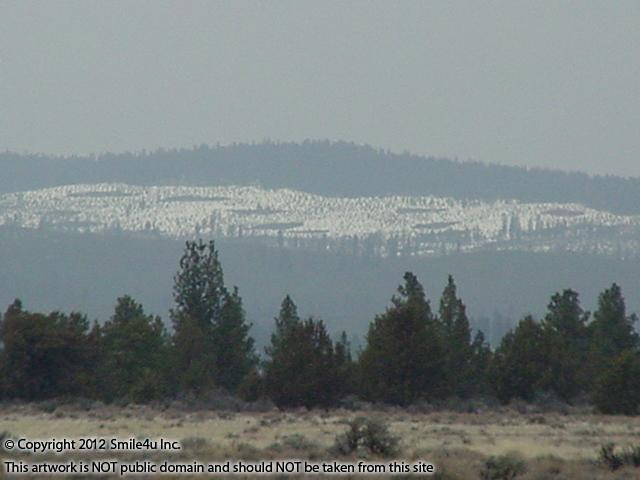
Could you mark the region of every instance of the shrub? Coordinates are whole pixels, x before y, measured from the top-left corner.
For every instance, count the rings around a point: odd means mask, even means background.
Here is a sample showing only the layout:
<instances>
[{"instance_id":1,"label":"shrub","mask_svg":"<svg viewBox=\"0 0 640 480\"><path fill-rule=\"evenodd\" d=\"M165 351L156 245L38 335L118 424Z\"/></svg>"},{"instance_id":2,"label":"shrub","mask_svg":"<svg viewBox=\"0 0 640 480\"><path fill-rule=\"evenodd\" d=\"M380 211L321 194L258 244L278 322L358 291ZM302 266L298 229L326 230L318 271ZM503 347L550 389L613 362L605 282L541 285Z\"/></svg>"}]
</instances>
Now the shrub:
<instances>
[{"instance_id":1,"label":"shrub","mask_svg":"<svg viewBox=\"0 0 640 480\"><path fill-rule=\"evenodd\" d=\"M526 469L524 461L511 455L503 455L505 456L490 457L486 462L480 476L482 480L512 480L521 474L525 473Z\"/></svg>"},{"instance_id":2,"label":"shrub","mask_svg":"<svg viewBox=\"0 0 640 480\"><path fill-rule=\"evenodd\" d=\"M184 450L202 450L208 447L209 443L208 440L202 437L188 437L181 440L181 445Z\"/></svg>"},{"instance_id":3,"label":"shrub","mask_svg":"<svg viewBox=\"0 0 640 480\"><path fill-rule=\"evenodd\" d=\"M616 451L616 446L612 442L601 446L599 454L599 460L601 464L614 471L624 466L631 466L636 468L640 468L640 445L636 446L632 446Z\"/></svg>"},{"instance_id":4,"label":"shrub","mask_svg":"<svg viewBox=\"0 0 640 480\"><path fill-rule=\"evenodd\" d=\"M51 400L47 401L41 402L39 406L42 411L50 414L55 412L59 405L58 401L54 400Z\"/></svg>"},{"instance_id":5,"label":"shrub","mask_svg":"<svg viewBox=\"0 0 640 480\"><path fill-rule=\"evenodd\" d=\"M256 369L252 369L244 378L238 388L238 394L243 401L250 402L255 402L264 397L265 393L264 379Z\"/></svg>"},{"instance_id":6,"label":"shrub","mask_svg":"<svg viewBox=\"0 0 640 480\"><path fill-rule=\"evenodd\" d=\"M602 445L600 449L599 455L599 459L601 463L611 470L614 471L620 468L623 464L620 456L615 453L615 445L611 443L610 444Z\"/></svg>"},{"instance_id":7,"label":"shrub","mask_svg":"<svg viewBox=\"0 0 640 480\"><path fill-rule=\"evenodd\" d=\"M363 417L357 417L349 423L349 427L347 431L336 438L335 449L340 453L345 455L364 450L365 451L377 455L385 457L391 457L398 453L399 439L390 433L387 425L380 420Z\"/></svg>"},{"instance_id":8,"label":"shrub","mask_svg":"<svg viewBox=\"0 0 640 480\"><path fill-rule=\"evenodd\" d=\"M307 437L301 434L296 433L282 437L282 445L293 450L301 451L304 450L309 450L317 448L317 444L308 439Z\"/></svg>"}]
</instances>

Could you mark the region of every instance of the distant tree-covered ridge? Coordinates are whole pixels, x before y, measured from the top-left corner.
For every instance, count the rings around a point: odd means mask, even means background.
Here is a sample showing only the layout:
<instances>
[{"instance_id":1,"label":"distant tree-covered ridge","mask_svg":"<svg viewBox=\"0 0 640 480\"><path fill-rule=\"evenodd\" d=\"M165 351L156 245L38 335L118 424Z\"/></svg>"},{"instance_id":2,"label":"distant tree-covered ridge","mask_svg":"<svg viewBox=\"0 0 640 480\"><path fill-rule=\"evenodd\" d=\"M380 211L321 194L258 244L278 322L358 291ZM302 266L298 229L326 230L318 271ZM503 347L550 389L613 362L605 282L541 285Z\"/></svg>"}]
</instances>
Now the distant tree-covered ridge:
<instances>
[{"instance_id":1,"label":"distant tree-covered ridge","mask_svg":"<svg viewBox=\"0 0 640 480\"><path fill-rule=\"evenodd\" d=\"M407 271L388 308L372 320L362 349L354 357L345 332L334 340L321 319L302 319L291 296L284 296L264 358L257 356L238 288L227 289L215 243L200 241L187 241L175 275L173 288L172 331L167 331L160 318L147 314L141 304L127 294L118 298L111 318L102 325L90 322L83 313L39 313L26 310L19 299L10 304L0 322L0 398L34 401L58 397L82 396L107 401L122 400L142 403L179 396L200 396L221 388L251 401L267 397L279 407L329 407L338 405L345 397L354 395L369 401L403 405L424 401L492 395L505 404L513 399L532 401L541 393L554 395L569 403L587 398L604 414L640 414L640 337L635 329L636 315L628 313L621 288L615 283L600 293L594 315L582 309L578 293L569 288L553 295L541 322L527 314L492 350L481 332L473 334L453 276L449 276L435 312L417 275Z\"/></svg>"},{"instance_id":2,"label":"distant tree-covered ridge","mask_svg":"<svg viewBox=\"0 0 640 480\"><path fill-rule=\"evenodd\" d=\"M425 195L444 196L462 199L515 199L527 202L577 202L593 208L628 214L640 214L640 179L590 175L543 169L532 169L418 156L406 153L398 154L345 142L306 141L301 143L278 143L238 144L227 146L201 146L190 149L157 150L150 152L107 154L90 157L73 156L63 158L6 152L0 154L0 193L75 183L120 182L144 185L188 184L203 185L256 183L268 188L291 188L317 194L341 196L399 195Z\"/></svg>"}]
</instances>

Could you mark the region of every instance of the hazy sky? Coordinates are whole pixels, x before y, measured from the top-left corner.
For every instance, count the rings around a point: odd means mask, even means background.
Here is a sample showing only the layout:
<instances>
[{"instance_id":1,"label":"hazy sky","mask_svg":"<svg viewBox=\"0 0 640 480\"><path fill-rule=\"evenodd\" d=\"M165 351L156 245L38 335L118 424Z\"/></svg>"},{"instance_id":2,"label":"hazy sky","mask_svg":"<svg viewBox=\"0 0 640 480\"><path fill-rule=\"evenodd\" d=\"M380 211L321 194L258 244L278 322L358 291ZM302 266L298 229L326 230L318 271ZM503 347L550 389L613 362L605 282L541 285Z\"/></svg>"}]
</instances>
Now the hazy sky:
<instances>
[{"instance_id":1,"label":"hazy sky","mask_svg":"<svg viewBox=\"0 0 640 480\"><path fill-rule=\"evenodd\" d=\"M343 139L401 151L504 163L640 176L640 1L424 1L267 1L263 2L129 1L0 1L0 149L57 153L118 151L261 140Z\"/></svg>"}]
</instances>

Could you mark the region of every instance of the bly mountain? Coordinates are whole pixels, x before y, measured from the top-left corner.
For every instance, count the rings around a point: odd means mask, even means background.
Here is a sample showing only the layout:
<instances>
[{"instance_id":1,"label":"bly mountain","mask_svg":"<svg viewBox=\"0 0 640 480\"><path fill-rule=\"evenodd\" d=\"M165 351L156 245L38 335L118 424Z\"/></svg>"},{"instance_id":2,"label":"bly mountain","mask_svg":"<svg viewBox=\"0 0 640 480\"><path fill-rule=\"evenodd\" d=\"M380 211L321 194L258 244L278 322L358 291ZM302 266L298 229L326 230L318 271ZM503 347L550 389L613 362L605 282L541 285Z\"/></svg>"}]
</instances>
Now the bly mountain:
<instances>
[{"instance_id":1,"label":"bly mountain","mask_svg":"<svg viewBox=\"0 0 640 480\"><path fill-rule=\"evenodd\" d=\"M256 184L266 188L287 188L329 196L429 195L454 198L488 200L511 199L527 202L581 203L588 207L623 214L640 214L640 179L609 176L592 176L582 173L569 173L556 170L532 169L418 156L406 153L399 154L345 142L307 141L302 143L282 143L236 144L228 146L201 146L190 149L158 150L151 152L104 154L89 156L54 157L6 152L0 154L0 193L37 189L50 186L83 183L125 183L137 185L239 185Z\"/></svg>"},{"instance_id":2,"label":"bly mountain","mask_svg":"<svg viewBox=\"0 0 640 480\"><path fill-rule=\"evenodd\" d=\"M461 162L385 152L348 143L306 142L299 144L258 144L66 158L0 153L0 302L7 306L16 296L36 310L82 310L103 321L109 318L116 298L129 293L168 324L172 280L185 239L215 239L225 266L225 277L240 287L248 321L259 344L265 344L281 299L290 293L302 311L323 318L331 332L346 330L360 337L375 314L385 307L389 295L405 271L413 271L424 283L428 298L440 292L449 274L454 275L473 327L482 329L492 344L525 313L539 315L550 295L569 286L580 292L586 309L595 305L597 294L613 282L623 285L630 311L638 310L640 298L634 289L640 282L640 180Z\"/></svg>"}]
</instances>

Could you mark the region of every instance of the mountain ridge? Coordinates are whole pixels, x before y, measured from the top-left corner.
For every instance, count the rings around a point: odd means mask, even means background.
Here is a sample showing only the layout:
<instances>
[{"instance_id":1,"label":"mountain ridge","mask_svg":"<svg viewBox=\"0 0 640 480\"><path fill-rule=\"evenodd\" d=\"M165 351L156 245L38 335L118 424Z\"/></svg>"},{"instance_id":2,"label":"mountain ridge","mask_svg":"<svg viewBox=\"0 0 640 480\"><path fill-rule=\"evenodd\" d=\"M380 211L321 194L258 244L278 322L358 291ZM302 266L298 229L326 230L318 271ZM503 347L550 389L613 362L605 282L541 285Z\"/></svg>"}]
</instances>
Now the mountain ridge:
<instances>
[{"instance_id":1,"label":"mountain ridge","mask_svg":"<svg viewBox=\"0 0 640 480\"><path fill-rule=\"evenodd\" d=\"M300 143L280 143L236 144L228 146L201 146L190 149L157 150L152 152L105 154L96 157L80 156L61 157L0 152L0 193L4 193L78 183L123 182L142 185L182 184L187 185L260 185L266 188L291 188L324 195L349 196L388 195L424 195L447 196L459 199L478 199L487 200L512 199L528 202L582 203L587 206L622 214L640 214L640 178L592 175L578 172L501 165L471 161L463 161L391 152L345 142L308 141Z\"/></svg>"}]
</instances>

